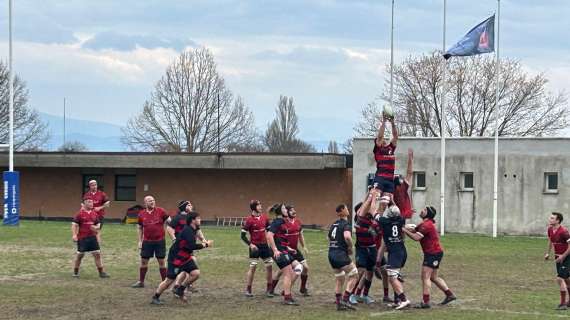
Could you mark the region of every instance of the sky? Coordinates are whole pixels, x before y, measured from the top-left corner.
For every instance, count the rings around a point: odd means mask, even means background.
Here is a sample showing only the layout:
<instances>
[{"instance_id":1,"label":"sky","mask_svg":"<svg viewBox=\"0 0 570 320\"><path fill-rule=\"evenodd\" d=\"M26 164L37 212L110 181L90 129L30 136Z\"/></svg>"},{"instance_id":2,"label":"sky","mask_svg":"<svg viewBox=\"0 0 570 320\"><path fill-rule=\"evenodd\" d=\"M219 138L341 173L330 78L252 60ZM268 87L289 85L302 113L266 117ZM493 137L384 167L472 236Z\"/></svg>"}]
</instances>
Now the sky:
<instances>
[{"instance_id":1,"label":"sky","mask_svg":"<svg viewBox=\"0 0 570 320\"><path fill-rule=\"evenodd\" d=\"M44 113L62 115L64 97L67 102L67 117L124 125L128 119L136 115L169 64L184 50L204 45L212 50L219 70L234 93L241 96L254 113L257 127L263 130L271 120L280 95L293 96L301 124L301 137L310 140L344 140L351 137L362 107L380 96L390 57L390 0L299 0L277 1L197 0L192 1L88 0L14 0L14 69L26 82L32 107ZM563 91L570 93L570 0L501 0L500 56L519 59L529 74L544 73L549 80L548 89L554 92ZM442 47L443 0L395 0L395 63L411 55L421 55ZM447 0L447 48L462 37L472 27L494 13L497 7L496 0ZM7 61L8 53L7 0L0 14L0 59Z\"/></svg>"}]
</instances>

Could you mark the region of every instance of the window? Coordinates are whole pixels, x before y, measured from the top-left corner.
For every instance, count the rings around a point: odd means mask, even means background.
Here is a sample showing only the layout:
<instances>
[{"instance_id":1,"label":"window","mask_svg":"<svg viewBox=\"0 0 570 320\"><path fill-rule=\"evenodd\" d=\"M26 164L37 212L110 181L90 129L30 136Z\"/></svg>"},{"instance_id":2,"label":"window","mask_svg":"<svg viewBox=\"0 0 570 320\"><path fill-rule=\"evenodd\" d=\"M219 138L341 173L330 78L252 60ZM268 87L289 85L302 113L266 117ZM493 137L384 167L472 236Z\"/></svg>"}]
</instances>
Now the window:
<instances>
[{"instance_id":1,"label":"window","mask_svg":"<svg viewBox=\"0 0 570 320\"><path fill-rule=\"evenodd\" d=\"M557 193L558 191L558 173L556 172L547 172L545 173L544 192L547 193Z\"/></svg>"},{"instance_id":2,"label":"window","mask_svg":"<svg viewBox=\"0 0 570 320\"><path fill-rule=\"evenodd\" d=\"M426 173L424 172L414 172L413 175L413 188L416 190L425 190L426 188Z\"/></svg>"},{"instance_id":3,"label":"window","mask_svg":"<svg viewBox=\"0 0 570 320\"><path fill-rule=\"evenodd\" d=\"M82 194L86 193L89 189L88 181L92 180L97 180L98 190L104 191L104 184L103 175L101 174L83 174L82 190Z\"/></svg>"},{"instance_id":4,"label":"window","mask_svg":"<svg viewBox=\"0 0 570 320\"><path fill-rule=\"evenodd\" d=\"M474 187L474 177L472 172L463 172L460 174L461 178L461 190L466 191L473 191Z\"/></svg>"},{"instance_id":5,"label":"window","mask_svg":"<svg viewBox=\"0 0 570 320\"><path fill-rule=\"evenodd\" d=\"M115 182L115 201L136 201L136 175L116 175Z\"/></svg>"}]
</instances>

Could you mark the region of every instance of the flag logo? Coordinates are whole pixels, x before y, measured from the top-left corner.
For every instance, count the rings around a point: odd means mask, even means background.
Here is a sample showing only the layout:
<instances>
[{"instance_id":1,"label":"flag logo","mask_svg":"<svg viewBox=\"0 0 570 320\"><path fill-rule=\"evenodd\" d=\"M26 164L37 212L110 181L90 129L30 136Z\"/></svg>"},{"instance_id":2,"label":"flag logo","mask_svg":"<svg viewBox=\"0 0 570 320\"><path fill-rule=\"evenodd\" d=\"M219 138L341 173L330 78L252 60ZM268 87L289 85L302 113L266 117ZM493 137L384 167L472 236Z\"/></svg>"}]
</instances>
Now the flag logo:
<instances>
[{"instance_id":1,"label":"flag logo","mask_svg":"<svg viewBox=\"0 0 570 320\"><path fill-rule=\"evenodd\" d=\"M493 15L473 28L461 39L444 53L444 58L448 59L453 56L468 56L492 52L494 51L494 28L495 16Z\"/></svg>"}]
</instances>

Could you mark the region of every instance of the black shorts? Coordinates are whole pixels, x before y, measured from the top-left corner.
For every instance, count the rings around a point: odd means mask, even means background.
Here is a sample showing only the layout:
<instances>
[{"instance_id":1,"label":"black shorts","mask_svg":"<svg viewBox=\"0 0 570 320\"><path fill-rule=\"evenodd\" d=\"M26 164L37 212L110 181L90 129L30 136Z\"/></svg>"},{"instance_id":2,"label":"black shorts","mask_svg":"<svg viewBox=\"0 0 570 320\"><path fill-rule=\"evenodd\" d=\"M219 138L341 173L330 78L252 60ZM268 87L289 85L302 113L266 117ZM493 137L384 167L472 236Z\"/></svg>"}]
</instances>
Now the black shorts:
<instances>
[{"instance_id":1,"label":"black shorts","mask_svg":"<svg viewBox=\"0 0 570 320\"><path fill-rule=\"evenodd\" d=\"M567 256L564 261L560 263L556 263L556 266L557 276L563 279L568 279L570 276L570 256Z\"/></svg>"},{"instance_id":2,"label":"black shorts","mask_svg":"<svg viewBox=\"0 0 570 320\"><path fill-rule=\"evenodd\" d=\"M329 250L328 258L330 264L333 269L340 269L352 263L351 259L345 251L332 249L334 250Z\"/></svg>"},{"instance_id":3,"label":"black shorts","mask_svg":"<svg viewBox=\"0 0 570 320\"><path fill-rule=\"evenodd\" d=\"M280 269L282 269L290 265L291 265L294 260L292 256L288 253L281 253L277 259L275 259L274 258L275 262Z\"/></svg>"},{"instance_id":4,"label":"black shorts","mask_svg":"<svg viewBox=\"0 0 570 320\"><path fill-rule=\"evenodd\" d=\"M166 256L166 248L164 239L159 241L143 241L142 243L142 247L140 253L141 258L145 259L149 259L153 257L155 257L158 259L164 259Z\"/></svg>"},{"instance_id":5,"label":"black shorts","mask_svg":"<svg viewBox=\"0 0 570 320\"><path fill-rule=\"evenodd\" d=\"M172 280L176 279L176 278L180 272L185 272L189 273L195 270L198 270L198 267L195 261L195 259L191 259L191 260L183 265L178 267L174 266L171 262L168 262L167 273L167 278Z\"/></svg>"},{"instance_id":6,"label":"black shorts","mask_svg":"<svg viewBox=\"0 0 570 320\"><path fill-rule=\"evenodd\" d=\"M254 251L252 251L250 247L249 250L249 258L254 259L260 258L263 260L265 260L272 257L273 256L272 251L267 244L259 244L255 246L257 246L258 250Z\"/></svg>"},{"instance_id":7,"label":"black shorts","mask_svg":"<svg viewBox=\"0 0 570 320\"><path fill-rule=\"evenodd\" d=\"M104 219L104 217L103 216L99 216L98 219L100 225L99 230L101 230L103 225Z\"/></svg>"},{"instance_id":8,"label":"black shorts","mask_svg":"<svg viewBox=\"0 0 570 320\"><path fill-rule=\"evenodd\" d=\"M296 252L291 254L294 260L298 261L300 263L304 261L305 261L305 259L303 255L300 250L296 249L298 250Z\"/></svg>"},{"instance_id":9,"label":"black shorts","mask_svg":"<svg viewBox=\"0 0 570 320\"><path fill-rule=\"evenodd\" d=\"M395 187L393 179L392 180L376 175L374 179L374 183L375 183L377 189L381 190L383 192L394 193Z\"/></svg>"},{"instance_id":10,"label":"black shorts","mask_svg":"<svg viewBox=\"0 0 570 320\"><path fill-rule=\"evenodd\" d=\"M434 269L438 269L441 263L441 261L443 257L443 252L439 252L441 253L432 254L424 253L424 255L423 266L428 267Z\"/></svg>"},{"instance_id":11,"label":"black shorts","mask_svg":"<svg viewBox=\"0 0 570 320\"><path fill-rule=\"evenodd\" d=\"M404 267L407 259L407 253L405 249L401 250L400 248L400 250L396 250L389 252L388 253L387 269L399 269Z\"/></svg>"},{"instance_id":12,"label":"black shorts","mask_svg":"<svg viewBox=\"0 0 570 320\"><path fill-rule=\"evenodd\" d=\"M356 247L356 258L355 256L356 263L357 268L364 268L368 271L373 271L376 264L377 250L375 246L370 247Z\"/></svg>"},{"instance_id":13,"label":"black shorts","mask_svg":"<svg viewBox=\"0 0 570 320\"><path fill-rule=\"evenodd\" d=\"M99 244L95 235L90 237L88 237L81 239L79 239L77 243L77 251L81 253L87 252L96 251L100 250Z\"/></svg>"}]
</instances>

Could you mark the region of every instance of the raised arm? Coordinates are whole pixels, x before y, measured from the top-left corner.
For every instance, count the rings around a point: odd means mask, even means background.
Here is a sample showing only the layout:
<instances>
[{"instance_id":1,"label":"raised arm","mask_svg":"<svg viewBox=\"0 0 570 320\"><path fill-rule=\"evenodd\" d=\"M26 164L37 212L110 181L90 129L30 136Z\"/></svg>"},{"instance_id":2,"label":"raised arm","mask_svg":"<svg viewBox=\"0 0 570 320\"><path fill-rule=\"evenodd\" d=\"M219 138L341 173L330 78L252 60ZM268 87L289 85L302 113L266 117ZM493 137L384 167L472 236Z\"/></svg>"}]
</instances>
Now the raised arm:
<instances>
[{"instance_id":1,"label":"raised arm","mask_svg":"<svg viewBox=\"0 0 570 320\"><path fill-rule=\"evenodd\" d=\"M413 183L413 151L410 147L408 150L408 159L407 164L406 179L407 183L411 186Z\"/></svg>"},{"instance_id":2,"label":"raised arm","mask_svg":"<svg viewBox=\"0 0 570 320\"><path fill-rule=\"evenodd\" d=\"M392 132L392 138L391 142L395 147L397 144L398 138L398 134L397 127L396 127L394 118L390 118L389 121L391 122Z\"/></svg>"},{"instance_id":3,"label":"raised arm","mask_svg":"<svg viewBox=\"0 0 570 320\"><path fill-rule=\"evenodd\" d=\"M382 115L381 122L381 124L375 141L377 147L383 146L382 145L384 141L385 123L385 119Z\"/></svg>"}]
</instances>

